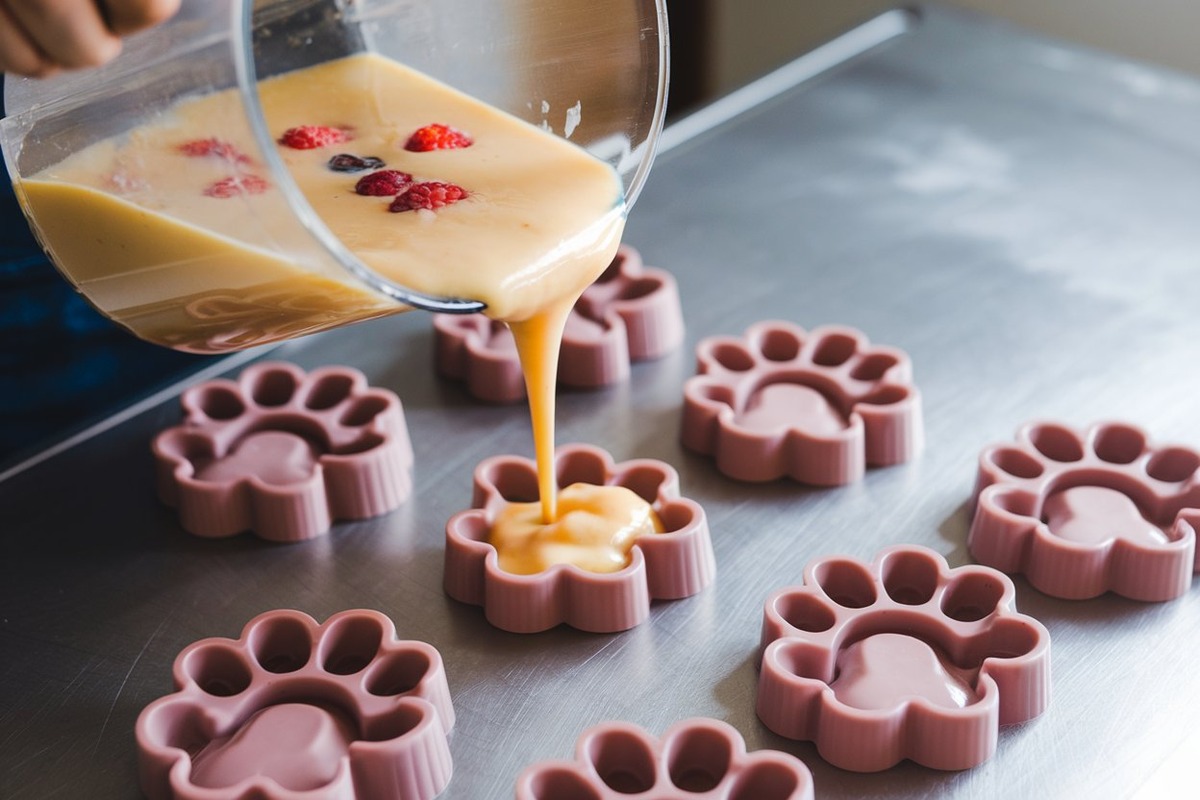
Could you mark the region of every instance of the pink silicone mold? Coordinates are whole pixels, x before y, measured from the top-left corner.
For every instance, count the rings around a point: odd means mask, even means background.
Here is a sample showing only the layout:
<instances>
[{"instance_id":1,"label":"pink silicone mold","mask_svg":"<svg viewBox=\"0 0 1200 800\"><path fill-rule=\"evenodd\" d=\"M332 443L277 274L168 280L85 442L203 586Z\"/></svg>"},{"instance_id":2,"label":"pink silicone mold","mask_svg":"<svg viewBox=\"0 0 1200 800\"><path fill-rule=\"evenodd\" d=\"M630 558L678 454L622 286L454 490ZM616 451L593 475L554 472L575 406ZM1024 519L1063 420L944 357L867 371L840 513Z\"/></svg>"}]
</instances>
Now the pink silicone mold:
<instances>
[{"instance_id":1,"label":"pink silicone mold","mask_svg":"<svg viewBox=\"0 0 1200 800\"><path fill-rule=\"evenodd\" d=\"M154 441L159 496L167 505L177 508L183 529L203 537L224 537L251 530L264 539L283 542L306 540L328 531L334 519L364 519L396 509L410 494L413 455L400 400L390 391L369 387L362 373L347 367L325 367L308 374L293 364L266 361L247 368L236 382L218 379L187 389L182 396L184 423L163 432Z\"/></svg>"},{"instance_id":2,"label":"pink silicone mold","mask_svg":"<svg viewBox=\"0 0 1200 800\"><path fill-rule=\"evenodd\" d=\"M810 333L791 323L771 321L751 325L742 338L710 337L697 347L698 375L685 383L681 442L693 451L714 457L720 472L742 481L768 481L787 476L806 484L825 486L846 484L862 478L866 466L894 465L914 458L923 446L923 430L920 396L912 382L911 363L903 350L870 345L864 334L850 327L819 327Z\"/></svg>"},{"instance_id":3,"label":"pink silicone mold","mask_svg":"<svg viewBox=\"0 0 1200 800\"><path fill-rule=\"evenodd\" d=\"M981 454L972 506L975 510L967 544L974 559L1006 572L1023 573L1034 587L1049 595L1070 599L1092 598L1108 591L1140 601L1163 601L1180 596L1190 587L1193 571L1200 571L1196 556L1196 531L1200 526L1200 451L1178 446L1152 447L1141 428L1113 421L1095 425L1082 432L1055 423L1031 422L1018 431L1015 444L992 445Z\"/></svg>"},{"instance_id":4,"label":"pink silicone mold","mask_svg":"<svg viewBox=\"0 0 1200 800\"><path fill-rule=\"evenodd\" d=\"M429 800L443 791L451 777L452 766L447 737L455 719L442 662L436 649L419 641L397 641L394 625L385 615L369 610L342 611L320 625L299 611L281 610L264 613L248 623L239 639L211 638L194 643L180 653L174 664L175 692L145 707L136 724L141 785L150 800L302 800Z\"/></svg>"},{"instance_id":5,"label":"pink silicone mold","mask_svg":"<svg viewBox=\"0 0 1200 800\"><path fill-rule=\"evenodd\" d=\"M628 566L614 573L593 573L569 564L558 564L540 573L525 576L501 570L496 550L488 541L492 521L505 503L537 501L536 467L530 459L501 455L481 462L474 472L473 508L457 513L446 525L444 589L455 600L483 607L488 622L501 629L522 634L543 631L562 623L588 632L615 632L632 628L647 618L651 600L679 599L695 594L713 582L715 563L705 515L699 504L680 496L677 471L661 461L646 459L614 463L609 453L597 448L579 444L561 447L556 454L556 472L560 488L575 483L624 486L652 505L664 527L664 533L638 537L632 549Z\"/></svg>"},{"instance_id":6,"label":"pink silicone mold","mask_svg":"<svg viewBox=\"0 0 1200 800\"><path fill-rule=\"evenodd\" d=\"M516 800L617 800L634 795L662 800L688 800L699 797L709 800L811 800L814 796L812 775L802 761L782 752L765 750L747 754L742 736L726 723L717 720L697 718L674 724L658 742L638 726L611 721L586 730L576 744L576 761L546 761L529 766L517 779Z\"/></svg>"},{"instance_id":7,"label":"pink silicone mold","mask_svg":"<svg viewBox=\"0 0 1200 800\"><path fill-rule=\"evenodd\" d=\"M1026 721L1044 712L1049 698L1050 636L1039 622L1014 610L1014 586L1004 574L981 565L950 569L938 553L916 546L897 546L882 551L870 565L845 557L823 558L806 565L803 586L785 588L771 595L765 605L762 636L763 654L757 705L758 715L770 729L787 738L814 742L822 758L843 769L862 772L884 770L906 758L935 769L960 770L980 764L996 751L999 726Z\"/></svg>"},{"instance_id":8,"label":"pink silicone mold","mask_svg":"<svg viewBox=\"0 0 1200 800\"><path fill-rule=\"evenodd\" d=\"M622 245L610 267L583 294L567 319L559 362L559 385L587 390L628 380L632 363L663 357L681 344L685 332L676 280L665 270L644 267L636 249ZM444 376L464 382L472 396L491 403L515 403L526 397L523 376L512 335L506 326L481 315L434 315L437 370Z\"/></svg>"}]
</instances>

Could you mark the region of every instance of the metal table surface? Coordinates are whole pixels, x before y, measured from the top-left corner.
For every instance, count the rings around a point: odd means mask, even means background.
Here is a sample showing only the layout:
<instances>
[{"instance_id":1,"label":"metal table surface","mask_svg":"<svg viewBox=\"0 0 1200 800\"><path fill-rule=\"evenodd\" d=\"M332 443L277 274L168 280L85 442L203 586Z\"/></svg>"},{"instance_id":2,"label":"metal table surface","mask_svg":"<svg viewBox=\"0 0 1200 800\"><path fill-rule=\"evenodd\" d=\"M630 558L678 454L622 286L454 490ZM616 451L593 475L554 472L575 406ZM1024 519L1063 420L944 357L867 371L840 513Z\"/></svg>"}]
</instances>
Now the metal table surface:
<instances>
[{"instance_id":1,"label":"metal table surface","mask_svg":"<svg viewBox=\"0 0 1200 800\"><path fill-rule=\"evenodd\" d=\"M181 417L175 398L154 405L0 482L0 797L115 798L137 796L134 720L146 704L171 691L171 662L184 646L206 636L237 636L248 619L267 609L298 608L322 620L343 608L377 608L395 619L401 637L429 641L445 659L458 720L451 742L456 772L444 798L509 798L519 770L537 760L570 757L578 734L602 720L631 720L656 735L683 717L714 716L738 728L750 749L780 748L808 762L821 797L1124 797L1195 758L1200 700L1200 590L1158 605L1115 597L1071 602L1045 597L1017 577L1017 608L1042 620L1052 635L1052 701L1042 718L1001 731L998 753L978 769L946 774L907 763L877 775L846 773L822 762L813 746L776 737L755 718L756 651L764 599L771 590L798 582L808 560L836 552L868 560L884 546L903 542L930 545L955 565L968 563L966 506L980 449L1038 417L1080 425L1107 418L1141 423L1155 440L1200 445L1200 225L1200 82L1050 42L984 19L934 9L906 35L816 82L767 98L722 125L675 136L630 218L626 241L678 277L689 331L681 353L635 367L630 383L594 393L565 392L560 399L559 442L594 442L621 458L657 457L679 468L683 492L706 508L719 567L715 584L694 598L655 604L648 622L623 634L589 635L563 627L537 635L508 634L488 626L480 609L452 602L441 590L445 520L469 503L471 470L485 456L532 452L525 408L483 406L432 374L430 318L415 312L290 343L270 354L309 367L352 364L402 397L416 453L415 494L401 509L297 546L272 546L248 535L210 542L187 535L154 496L149 440ZM692 373L696 341L771 318L852 325L911 354L924 403L928 448L911 464L869 471L863 482L837 489L735 484L678 443L682 382Z\"/></svg>"}]
</instances>

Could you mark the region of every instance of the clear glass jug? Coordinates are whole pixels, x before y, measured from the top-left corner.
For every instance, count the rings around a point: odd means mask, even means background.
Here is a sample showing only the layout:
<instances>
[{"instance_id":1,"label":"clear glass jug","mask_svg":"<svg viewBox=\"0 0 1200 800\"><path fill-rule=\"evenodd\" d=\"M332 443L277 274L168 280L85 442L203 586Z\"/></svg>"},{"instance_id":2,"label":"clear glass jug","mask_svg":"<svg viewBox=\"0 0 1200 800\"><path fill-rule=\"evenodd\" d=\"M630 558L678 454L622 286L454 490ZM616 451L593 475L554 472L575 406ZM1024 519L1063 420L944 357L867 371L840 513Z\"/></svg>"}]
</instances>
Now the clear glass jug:
<instances>
[{"instance_id":1,"label":"clear glass jug","mask_svg":"<svg viewBox=\"0 0 1200 800\"><path fill-rule=\"evenodd\" d=\"M484 309L478 298L440 295L421 285L401 285L372 269L322 221L290 176L279 151L278 132L268 129L258 81L366 51L385 56L537 127L567 139L611 166L622 184L625 210L632 204L649 170L664 114L667 78L665 0L183 0L179 13L166 24L128 39L122 55L102 68L41 79L8 79L5 89L6 118L0 122L0 142L18 196L34 230L62 274L101 312L148 341L191 352L221 352L276 341L414 308L465 313ZM254 164L273 191L233 191L221 207L235 236L184 223L166 229L149 223L168 189L117 165L83 195L46 191L45 174L88 147L137 135L138 128L166 116L183 99L223 92L236 93L235 112L220 120L221 136L241 142L236 153L216 152L232 164Z\"/></svg>"}]
</instances>

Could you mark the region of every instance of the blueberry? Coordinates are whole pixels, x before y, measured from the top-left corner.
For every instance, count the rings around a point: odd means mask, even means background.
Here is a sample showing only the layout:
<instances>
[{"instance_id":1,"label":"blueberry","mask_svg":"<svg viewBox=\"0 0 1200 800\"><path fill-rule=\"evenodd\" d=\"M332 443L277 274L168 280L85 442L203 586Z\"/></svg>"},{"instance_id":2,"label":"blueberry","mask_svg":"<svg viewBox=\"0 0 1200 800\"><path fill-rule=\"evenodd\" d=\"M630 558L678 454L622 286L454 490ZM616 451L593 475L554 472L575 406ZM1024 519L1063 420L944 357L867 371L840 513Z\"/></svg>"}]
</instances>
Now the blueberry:
<instances>
[{"instance_id":1,"label":"blueberry","mask_svg":"<svg viewBox=\"0 0 1200 800\"><path fill-rule=\"evenodd\" d=\"M385 162L380 158L372 156L359 157L351 154L337 154L330 159L327 166L331 170L339 172L358 172L370 169L377 169L385 166Z\"/></svg>"}]
</instances>

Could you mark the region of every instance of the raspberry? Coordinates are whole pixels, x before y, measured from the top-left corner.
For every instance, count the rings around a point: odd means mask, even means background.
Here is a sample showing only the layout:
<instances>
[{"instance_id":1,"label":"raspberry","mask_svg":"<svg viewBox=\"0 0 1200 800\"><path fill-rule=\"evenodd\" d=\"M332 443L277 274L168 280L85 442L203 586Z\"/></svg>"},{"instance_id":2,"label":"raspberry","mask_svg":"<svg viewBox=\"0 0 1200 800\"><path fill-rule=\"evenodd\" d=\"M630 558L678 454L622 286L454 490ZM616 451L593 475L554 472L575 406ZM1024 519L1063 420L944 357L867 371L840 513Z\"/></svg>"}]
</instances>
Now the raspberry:
<instances>
[{"instance_id":1,"label":"raspberry","mask_svg":"<svg viewBox=\"0 0 1200 800\"><path fill-rule=\"evenodd\" d=\"M355 190L358 194L366 196L395 196L407 188L414 182L411 174L396 170L389 169L371 173L363 177L356 183Z\"/></svg>"},{"instance_id":2,"label":"raspberry","mask_svg":"<svg viewBox=\"0 0 1200 800\"><path fill-rule=\"evenodd\" d=\"M452 204L468 197L468 193L461 186L439 182L423 182L412 185L408 191L396 197L389 206L389 211L396 213L420 209L438 209Z\"/></svg>"},{"instance_id":3,"label":"raspberry","mask_svg":"<svg viewBox=\"0 0 1200 800\"><path fill-rule=\"evenodd\" d=\"M291 128L285 131L278 142L290 148L303 150L319 148L348 141L352 137L345 129L326 126L305 125Z\"/></svg>"},{"instance_id":4,"label":"raspberry","mask_svg":"<svg viewBox=\"0 0 1200 800\"><path fill-rule=\"evenodd\" d=\"M212 156L238 163L249 163L251 158L239 150L236 146L229 142L214 137L189 141L179 145L178 151L187 157L203 157Z\"/></svg>"},{"instance_id":5,"label":"raspberry","mask_svg":"<svg viewBox=\"0 0 1200 800\"><path fill-rule=\"evenodd\" d=\"M264 193L269 187L269 183L264 179L256 175L244 175L227 177L212 184L203 191L204 195L216 198L228 198L244 194L254 195Z\"/></svg>"},{"instance_id":6,"label":"raspberry","mask_svg":"<svg viewBox=\"0 0 1200 800\"><path fill-rule=\"evenodd\" d=\"M426 152L436 150L465 148L472 145L473 141L468 134L442 124L432 124L419 129L412 134L405 145L405 149L412 152Z\"/></svg>"},{"instance_id":7,"label":"raspberry","mask_svg":"<svg viewBox=\"0 0 1200 800\"><path fill-rule=\"evenodd\" d=\"M378 169L385 166L385 162L380 158L372 156L359 157L352 154L343 154L332 156L327 164L329 169L338 172L358 172L370 169Z\"/></svg>"}]
</instances>

